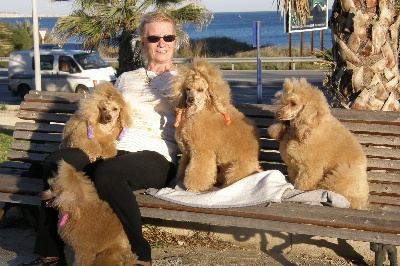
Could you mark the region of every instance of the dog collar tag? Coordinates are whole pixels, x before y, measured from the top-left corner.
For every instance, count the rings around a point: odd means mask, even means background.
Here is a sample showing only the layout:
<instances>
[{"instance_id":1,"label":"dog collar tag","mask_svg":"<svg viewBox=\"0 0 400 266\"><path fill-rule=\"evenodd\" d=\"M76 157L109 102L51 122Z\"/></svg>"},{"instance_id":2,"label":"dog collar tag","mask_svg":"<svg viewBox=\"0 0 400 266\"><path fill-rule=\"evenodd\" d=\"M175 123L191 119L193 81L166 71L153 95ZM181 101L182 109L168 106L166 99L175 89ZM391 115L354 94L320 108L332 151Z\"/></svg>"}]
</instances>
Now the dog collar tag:
<instances>
[{"instance_id":1,"label":"dog collar tag","mask_svg":"<svg viewBox=\"0 0 400 266\"><path fill-rule=\"evenodd\" d=\"M89 139L92 139L93 138L92 129L92 128L89 124L87 127L87 135Z\"/></svg>"}]
</instances>

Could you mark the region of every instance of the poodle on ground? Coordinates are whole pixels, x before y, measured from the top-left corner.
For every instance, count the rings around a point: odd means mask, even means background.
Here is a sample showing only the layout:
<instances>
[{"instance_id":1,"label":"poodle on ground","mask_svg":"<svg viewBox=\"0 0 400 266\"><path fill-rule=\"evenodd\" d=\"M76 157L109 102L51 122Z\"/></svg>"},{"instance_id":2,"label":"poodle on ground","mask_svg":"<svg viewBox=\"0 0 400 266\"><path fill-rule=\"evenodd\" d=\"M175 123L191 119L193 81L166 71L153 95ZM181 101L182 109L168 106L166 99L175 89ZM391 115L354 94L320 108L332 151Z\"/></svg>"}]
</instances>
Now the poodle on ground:
<instances>
[{"instance_id":1,"label":"poodle on ground","mask_svg":"<svg viewBox=\"0 0 400 266\"><path fill-rule=\"evenodd\" d=\"M93 94L90 94L88 98L82 99L79 103L79 108L67 122L62 133L62 142L61 147L79 148L87 154L91 163L99 158L108 158L113 157L117 154L116 141L123 136L127 127L133 124L130 115L130 105L124 101L122 96L113 86L110 82L103 82L95 87Z\"/></svg>"},{"instance_id":2,"label":"poodle on ground","mask_svg":"<svg viewBox=\"0 0 400 266\"><path fill-rule=\"evenodd\" d=\"M276 113L276 117L281 122L271 125L268 129L269 136L280 142L279 150L283 160L287 166L289 179L297 189L308 191L308 190L323 189L333 191L342 195L348 199L352 209L365 209L368 201L369 190L366 171L367 165L367 160L360 144L348 129L339 121L331 115L329 106L324 95L318 88L314 87L303 78L299 80L285 79L282 90L277 93L275 104L283 106Z\"/></svg>"},{"instance_id":3,"label":"poodle on ground","mask_svg":"<svg viewBox=\"0 0 400 266\"><path fill-rule=\"evenodd\" d=\"M64 161L60 161L58 174L55 177L48 180L51 189L42 192L40 196L44 200L48 200L48 206L54 207L59 210L59 216L58 231L61 237L66 244L65 253L68 265L133 265L137 258L132 252L129 241L123 229L121 222L108 204L100 199L92 182L83 172L79 172L72 166Z\"/></svg>"},{"instance_id":4,"label":"poodle on ground","mask_svg":"<svg viewBox=\"0 0 400 266\"><path fill-rule=\"evenodd\" d=\"M200 58L188 66L179 68L179 74L173 77L171 81L172 88L171 101L177 112L177 116L175 138L182 152L177 175L177 181L182 180L187 190L192 191L205 191L211 189L217 182L221 187L225 187L249 175L258 172L259 138L258 131L254 124L249 120L232 105L229 85L223 80L220 70Z\"/></svg>"}]
</instances>

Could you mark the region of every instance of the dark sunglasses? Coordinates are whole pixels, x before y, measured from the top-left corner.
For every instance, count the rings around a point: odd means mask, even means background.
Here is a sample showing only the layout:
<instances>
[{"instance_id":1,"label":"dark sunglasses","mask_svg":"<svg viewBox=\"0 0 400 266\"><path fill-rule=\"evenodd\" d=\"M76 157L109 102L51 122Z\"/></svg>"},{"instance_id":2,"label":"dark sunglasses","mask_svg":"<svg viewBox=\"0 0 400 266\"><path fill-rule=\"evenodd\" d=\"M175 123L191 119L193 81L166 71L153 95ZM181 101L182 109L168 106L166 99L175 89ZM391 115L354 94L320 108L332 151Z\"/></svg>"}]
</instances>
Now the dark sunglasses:
<instances>
[{"instance_id":1,"label":"dark sunglasses","mask_svg":"<svg viewBox=\"0 0 400 266\"><path fill-rule=\"evenodd\" d=\"M162 37L156 36L147 36L146 38L149 43L155 43L159 42L161 38L166 42L173 42L176 38L176 36L174 35L166 35Z\"/></svg>"}]
</instances>

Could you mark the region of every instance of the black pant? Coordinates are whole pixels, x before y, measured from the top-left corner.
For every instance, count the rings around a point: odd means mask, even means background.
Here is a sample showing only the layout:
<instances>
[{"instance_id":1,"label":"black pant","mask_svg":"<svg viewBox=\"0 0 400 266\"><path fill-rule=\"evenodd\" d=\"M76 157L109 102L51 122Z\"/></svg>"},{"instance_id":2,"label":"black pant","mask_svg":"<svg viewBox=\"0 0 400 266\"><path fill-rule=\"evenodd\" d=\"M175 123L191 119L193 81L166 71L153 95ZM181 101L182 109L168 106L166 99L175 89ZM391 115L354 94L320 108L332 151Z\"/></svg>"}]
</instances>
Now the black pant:
<instances>
[{"instance_id":1,"label":"black pant","mask_svg":"<svg viewBox=\"0 0 400 266\"><path fill-rule=\"evenodd\" d=\"M151 250L149 244L142 234L142 227L140 210L135 197L132 191L149 188L160 188L165 187L174 176L176 172L175 166L158 153L150 151L143 151L132 153L119 151L117 157L105 160L99 160L94 163L90 163L86 155L80 149L63 149L51 153L46 159L43 166L43 178L45 190L48 186L47 179L53 176L57 171L58 162L62 159L72 165L79 171L84 171L94 182L100 198L108 202L121 221L132 247L132 251L137 254L140 260L147 261L151 260ZM42 256L49 256L64 257L63 250L64 244L57 232L58 211L46 207L42 201L37 235L34 252Z\"/></svg>"}]
</instances>

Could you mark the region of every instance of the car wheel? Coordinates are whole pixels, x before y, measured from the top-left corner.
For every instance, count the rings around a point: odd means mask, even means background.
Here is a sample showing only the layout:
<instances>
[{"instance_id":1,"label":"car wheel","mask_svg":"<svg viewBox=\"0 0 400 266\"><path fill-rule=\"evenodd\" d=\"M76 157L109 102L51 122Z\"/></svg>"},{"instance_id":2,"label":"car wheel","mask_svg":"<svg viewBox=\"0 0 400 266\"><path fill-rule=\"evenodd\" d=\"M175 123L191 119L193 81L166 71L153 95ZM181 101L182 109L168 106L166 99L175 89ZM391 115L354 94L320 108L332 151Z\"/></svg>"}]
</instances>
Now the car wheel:
<instances>
[{"instance_id":1,"label":"car wheel","mask_svg":"<svg viewBox=\"0 0 400 266\"><path fill-rule=\"evenodd\" d=\"M24 99L24 96L29 93L29 92L31 89L28 85L24 84L20 86L19 85L18 92L19 96L23 99Z\"/></svg>"},{"instance_id":2,"label":"car wheel","mask_svg":"<svg viewBox=\"0 0 400 266\"><path fill-rule=\"evenodd\" d=\"M78 85L75 92L78 93L90 94L89 93L89 91L87 87L83 85Z\"/></svg>"}]
</instances>

